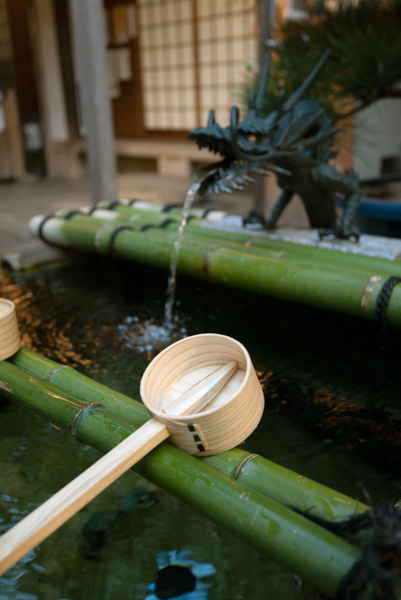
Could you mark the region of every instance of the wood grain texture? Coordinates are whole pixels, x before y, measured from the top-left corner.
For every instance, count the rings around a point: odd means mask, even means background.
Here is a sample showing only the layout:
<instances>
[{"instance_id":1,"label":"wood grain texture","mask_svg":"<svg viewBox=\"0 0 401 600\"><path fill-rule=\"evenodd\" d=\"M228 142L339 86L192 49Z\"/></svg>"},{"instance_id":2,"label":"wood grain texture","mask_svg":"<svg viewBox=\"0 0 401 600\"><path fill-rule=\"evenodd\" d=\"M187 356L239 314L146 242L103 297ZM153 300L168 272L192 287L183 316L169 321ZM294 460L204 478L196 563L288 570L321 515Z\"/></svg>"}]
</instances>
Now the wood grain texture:
<instances>
[{"instance_id":1,"label":"wood grain texture","mask_svg":"<svg viewBox=\"0 0 401 600\"><path fill-rule=\"evenodd\" d=\"M17 352L20 347L20 337L16 313L15 307L13 303L6 299L0 298L0 360L5 360Z\"/></svg>"},{"instance_id":2,"label":"wood grain texture","mask_svg":"<svg viewBox=\"0 0 401 600\"><path fill-rule=\"evenodd\" d=\"M55 531L64 523L155 447L168 437L168 430L163 424L151 419L140 428L89 468L63 488L6 533L0 539L0 576L27 553Z\"/></svg>"},{"instance_id":3,"label":"wood grain texture","mask_svg":"<svg viewBox=\"0 0 401 600\"><path fill-rule=\"evenodd\" d=\"M143 402L153 416L167 425L172 441L178 447L195 456L206 456L226 451L243 442L253 431L260 421L264 407L264 397L260 384L248 353L244 346L235 339L219 334L200 334L183 339L162 351L149 365L142 378L140 391ZM165 398L167 403L173 401L175 397L183 394L193 385L195 380L205 377L218 367L233 361L237 363L237 368L231 378L208 404L196 414L196 419L191 415L180 415L171 420L159 408L159 398ZM187 425L192 425L202 432L200 448L197 438Z\"/></svg>"},{"instance_id":4,"label":"wood grain texture","mask_svg":"<svg viewBox=\"0 0 401 600\"><path fill-rule=\"evenodd\" d=\"M225 384L231 379L237 367L237 363L233 360L228 363L220 366L205 377L199 379L193 373L193 384L185 392L169 402L167 402L162 398L158 409L167 414L173 414L179 407L179 414L197 413L209 404L222 389Z\"/></svg>"},{"instance_id":5,"label":"wood grain texture","mask_svg":"<svg viewBox=\"0 0 401 600\"><path fill-rule=\"evenodd\" d=\"M194 336L196 340L187 337L185 346L179 346L180 355L184 349L189 350L190 360L186 352L180 361L171 361L168 379L169 383L181 376L184 370L187 378L186 390L166 402L161 401L161 410L165 406L168 410L162 422L152 418L126 439L7 532L0 539L0 575L6 571L29 551L45 539L137 462L169 436L176 425L176 420L185 415L193 422L196 417L196 412L205 409L220 393L224 399L223 406L231 405L231 398L226 389L237 370L238 362L231 359L233 352L228 352L227 343L223 347L223 356L215 352L216 342L221 342L218 336L214 336L214 343L208 338L206 347L204 343L204 336ZM185 425L185 429L189 431L193 443L194 437L203 443L204 450L210 450L207 437L200 425ZM233 445L233 439L221 428L219 432L223 437L225 445ZM204 364L212 370L205 375ZM244 358L236 347L238 355L244 363ZM189 364L193 365L189 372L184 369ZM155 397L155 404L160 405L159 399Z\"/></svg>"}]
</instances>

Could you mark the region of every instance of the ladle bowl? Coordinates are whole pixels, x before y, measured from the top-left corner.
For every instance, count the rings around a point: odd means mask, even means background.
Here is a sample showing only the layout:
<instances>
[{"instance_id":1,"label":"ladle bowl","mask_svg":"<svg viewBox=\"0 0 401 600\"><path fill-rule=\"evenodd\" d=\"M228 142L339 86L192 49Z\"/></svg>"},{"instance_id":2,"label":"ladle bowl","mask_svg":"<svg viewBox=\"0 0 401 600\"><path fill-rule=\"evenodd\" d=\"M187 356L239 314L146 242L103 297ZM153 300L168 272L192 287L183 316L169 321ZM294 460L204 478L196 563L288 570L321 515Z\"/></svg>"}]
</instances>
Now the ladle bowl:
<instances>
[{"instance_id":1,"label":"ladle bowl","mask_svg":"<svg viewBox=\"0 0 401 600\"><path fill-rule=\"evenodd\" d=\"M264 408L264 396L250 357L245 347L235 339L221 334L207 333L192 336L179 341L166 348L149 364L142 377L140 391L143 402L149 411L156 420L165 424L170 434L171 441L178 447L195 456L205 456L226 451L243 442L259 424ZM162 403L172 402L191 388L196 382L200 382L212 374L218 367L231 362L236 362L235 372L204 409L193 415L184 415L169 417L167 409L163 410Z\"/></svg>"},{"instance_id":2,"label":"ladle bowl","mask_svg":"<svg viewBox=\"0 0 401 600\"><path fill-rule=\"evenodd\" d=\"M177 342L166 349L154 359L145 372L141 381L141 395L151 414L152 418L31 513L0 537L0 575L53 532L127 470L163 441L170 437L173 443L191 454L204 456L228 450L244 440L256 427L262 415L264 402L262 390L246 349L237 341L226 336L214 334L201 334Z\"/></svg>"}]
</instances>

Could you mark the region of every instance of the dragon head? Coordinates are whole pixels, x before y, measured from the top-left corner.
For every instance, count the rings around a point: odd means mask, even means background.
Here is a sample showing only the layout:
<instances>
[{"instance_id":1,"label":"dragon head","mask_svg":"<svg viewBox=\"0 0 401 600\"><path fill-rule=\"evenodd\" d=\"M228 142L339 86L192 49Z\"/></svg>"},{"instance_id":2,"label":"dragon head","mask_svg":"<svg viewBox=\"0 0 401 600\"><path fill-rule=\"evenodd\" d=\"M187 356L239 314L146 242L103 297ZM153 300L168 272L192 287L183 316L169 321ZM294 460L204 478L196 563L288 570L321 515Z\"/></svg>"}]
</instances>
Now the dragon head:
<instances>
[{"instance_id":1,"label":"dragon head","mask_svg":"<svg viewBox=\"0 0 401 600\"><path fill-rule=\"evenodd\" d=\"M235 106L231 107L230 125L224 129L216 122L214 111L210 111L206 127L200 127L190 132L188 137L196 142L199 148L207 148L216 154L221 154L222 160L198 171L195 176L200 185L200 195L210 188L216 193L223 191L230 192L234 189L242 189L245 184L255 181L250 176L253 172L265 175L272 173L291 175L289 171L277 163L295 156L326 139L331 140L334 131L329 125L315 127L324 111L315 101L301 100L323 65L328 55L327 51L302 84L287 100L283 100L283 89L279 94L275 109L265 117L262 110L263 98L266 90L269 68L269 55L267 54L257 94L249 94L249 112L244 120L239 121L239 109ZM306 105L311 102L315 105L308 109Z\"/></svg>"}]
</instances>

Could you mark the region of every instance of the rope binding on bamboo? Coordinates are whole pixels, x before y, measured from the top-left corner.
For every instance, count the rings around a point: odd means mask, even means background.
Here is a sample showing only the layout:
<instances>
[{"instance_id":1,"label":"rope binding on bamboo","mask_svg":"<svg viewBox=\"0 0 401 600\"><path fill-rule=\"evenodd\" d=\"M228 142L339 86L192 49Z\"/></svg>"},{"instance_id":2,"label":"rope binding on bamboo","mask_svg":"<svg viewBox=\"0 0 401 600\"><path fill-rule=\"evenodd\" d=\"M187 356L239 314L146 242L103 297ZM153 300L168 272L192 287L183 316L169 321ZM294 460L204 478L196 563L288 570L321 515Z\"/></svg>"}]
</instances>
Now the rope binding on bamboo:
<instances>
[{"instance_id":1,"label":"rope binding on bamboo","mask_svg":"<svg viewBox=\"0 0 401 600\"><path fill-rule=\"evenodd\" d=\"M321 518L297 510L315 522L336 534L354 543L359 533L366 532L360 538L360 543L362 550L361 558L357 561L341 581L335 596L335 600L355 600L367 592L367 597L371 600L396 600L401 584L401 510L389 502L382 502L362 513L353 515L345 520L337 522L327 521Z\"/></svg>"},{"instance_id":2,"label":"rope binding on bamboo","mask_svg":"<svg viewBox=\"0 0 401 600\"><path fill-rule=\"evenodd\" d=\"M114 254L115 250L114 243L115 245L115 240L119 233L126 230L135 231L135 230L132 226L128 225L123 225L114 229L110 236L109 240L108 241L108 251L110 255Z\"/></svg>"},{"instance_id":3,"label":"rope binding on bamboo","mask_svg":"<svg viewBox=\"0 0 401 600\"><path fill-rule=\"evenodd\" d=\"M60 218L53 214L49 214L49 215L44 216L41 220L39 225L37 229L37 235L44 243L48 244L50 242L45 238L44 233L44 226L49 219Z\"/></svg>"},{"instance_id":4,"label":"rope binding on bamboo","mask_svg":"<svg viewBox=\"0 0 401 600\"><path fill-rule=\"evenodd\" d=\"M401 283L401 278L397 276L392 276L387 279L384 283L382 287L376 302L375 318L383 330L388 326L387 311L392 292L397 284Z\"/></svg>"},{"instance_id":5,"label":"rope binding on bamboo","mask_svg":"<svg viewBox=\"0 0 401 600\"><path fill-rule=\"evenodd\" d=\"M161 211L165 213L175 209L178 208L182 208L182 204L172 203L170 204L168 204L164 205Z\"/></svg>"},{"instance_id":6,"label":"rope binding on bamboo","mask_svg":"<svg viewBox=\"0 0 401 600\"><path fill-rule=\"evenodd\" d=\"M167 218L160 222L161 223L155 224L149 223L141 226L138 231L144 232L150 229L165 229L171 224L178 224L177 220L169 218Z\"/></svg>"},{"instance_id":7,"label":"rope binding on bamboo","mask_svg":"<svg viewBox=\"0 0 401 600\"><path fill-rule=\"evenodd\" d=\"M82 211L78 210L72 210L63 215L63 219L66 220L70 220L73 216L83 214Z\"/></svg>"}]
</instances>

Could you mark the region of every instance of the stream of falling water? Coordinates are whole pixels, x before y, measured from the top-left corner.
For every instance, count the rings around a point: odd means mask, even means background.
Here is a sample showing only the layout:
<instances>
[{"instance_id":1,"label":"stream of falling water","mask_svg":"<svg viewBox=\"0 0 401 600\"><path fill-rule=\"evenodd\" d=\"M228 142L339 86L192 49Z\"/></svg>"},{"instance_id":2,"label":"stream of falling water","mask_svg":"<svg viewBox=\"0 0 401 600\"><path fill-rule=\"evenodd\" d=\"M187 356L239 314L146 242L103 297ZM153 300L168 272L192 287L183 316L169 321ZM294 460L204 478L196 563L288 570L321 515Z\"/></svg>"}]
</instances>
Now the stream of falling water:
<instances>
[{"instance_id":1,"label":"stream of falling water","mask_svg":"<svg viewBox=\"0 0 401 600\"><path fill-rule=\"evenodd\" d=\"M187 193L182 212L182 218L175 241L170 266L170 271L167 288L167 299L165 305L164 326L170 329L173 327L173 311L176 293L176 285L177 271L180 249L181 248L184 231L190 211L200 186L199 182L194 181L191 185Z\"/></svg>"},{"instance_id":2,"label":"stream of falling water","mask_svg":"<svg viewBox=\"0 0 401 600\"><path fill-rule=\"evenodd\" d=\"M136 316L127 317L124 321L118 328L126 348L142 353L145 352L149 356L149 360L157 353L170 344L186 336L186 328L181 324L174 323L173 312L176 296L176 284L178 261L185 227L195 198L200 185L198 182L193 182L189 188L183 208L181 221L174 244L170 265L170 270L166 294L167 298L165 304L164 319L162 324L156 322L152 319L143 319Z\"/></svg>"}]
</instances>

